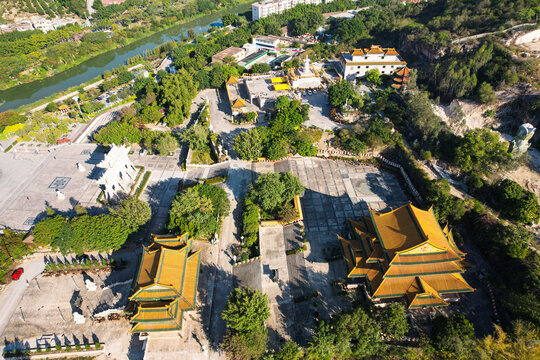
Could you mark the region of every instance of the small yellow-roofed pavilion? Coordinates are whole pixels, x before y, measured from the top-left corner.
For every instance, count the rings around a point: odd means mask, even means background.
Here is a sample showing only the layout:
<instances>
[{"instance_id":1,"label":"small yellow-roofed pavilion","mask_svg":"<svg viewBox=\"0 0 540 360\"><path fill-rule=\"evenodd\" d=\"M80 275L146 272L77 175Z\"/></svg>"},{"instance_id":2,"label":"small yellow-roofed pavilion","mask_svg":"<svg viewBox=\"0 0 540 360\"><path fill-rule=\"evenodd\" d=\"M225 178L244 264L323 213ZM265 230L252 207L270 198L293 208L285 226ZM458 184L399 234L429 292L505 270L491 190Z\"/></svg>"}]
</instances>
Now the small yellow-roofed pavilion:
<instances>
[{"instance_id":1,"label":"small yellow-roofed pavilion","mask_svg":"<svg viewBox=\"0 0 540 360\"><path fill-rule=\"evenodd\" d=\"M132 288L132 294L129 298L131 302L126 312L132 312L131 322L135 324L130 332L175 331L181 330L183 312L195 309L200 261L200 251L191 253L192 240L187 233L180 236L154 236L152 244L148 247L144 247L139 266Z\"/></svg>"},{"instance_id":2,"label":"small yellow-roofed pavilion","mask_svg":"<svg viewBox=\"0 0 540 360\"><path fill-rule=\"evenodd\" d=\"M410 203L392 211L385 213L369 210L369 216L364 216L358 221L349 220L354 234L349 240L339 236L348 270L348 278L361 277L366 280L369 292L374 300L404 297L411 309L432 306L445 306L449 303L444 299L458 293L475 291L462 276L468 264L464 261L465 254L457 248L450 229L446 226L441 228L431 207L426 211L417 208Z\"/></svg>"}]
</instances>

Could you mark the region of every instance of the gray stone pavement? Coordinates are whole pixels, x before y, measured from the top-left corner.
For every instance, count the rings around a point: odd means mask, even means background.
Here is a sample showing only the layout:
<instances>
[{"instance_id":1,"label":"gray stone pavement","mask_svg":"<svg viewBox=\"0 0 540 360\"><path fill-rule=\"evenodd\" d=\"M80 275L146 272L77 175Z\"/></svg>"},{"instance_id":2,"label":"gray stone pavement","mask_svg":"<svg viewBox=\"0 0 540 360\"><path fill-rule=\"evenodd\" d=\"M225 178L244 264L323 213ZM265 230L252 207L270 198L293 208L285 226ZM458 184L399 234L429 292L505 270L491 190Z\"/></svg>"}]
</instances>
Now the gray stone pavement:
<instances>
[{"instance_id":1,"label":"gray stone pavement","mask_svg":"<svg viewBox=\"0 0 540 360\"><path fill-rule=\"evenodd\" d=\"M225 332L226 325L224 320L221 317L221 313L225 306L229 294L235 286L231 254L233 246L238 244L239 240L241 223L241 202L252 179L251 163L239 161L233 161L230 165L228 173L228 179L225 184L225 189L229 195L231 203L231 213L224 219L222 231L222 237L219 244L219 250L215 264L215 278L210 317L208 326L210 343L214 349L220 343Z\"/></svg>"},{"instance_id":2,"label":"gray stone pavement","mask_svg":"<svg viewBox=\"0 0 540 360\"><path fill-rule=\"evenodd\" d=\"M39 274L43 269L43 254L35 255L36 259L24 266L29 277L29 283L19 282L23 289L24 294L16 300L15 310L8 318L9 322L2 335L2 344L18 341L19 347L35 347L36 339L46 334L53 334L56 343L72 345L86 341L99 341L105 344L105 354L99 359L125 359L128 349L132 350L128 330L132 327L127 320L107 321L100 323L92 321L90 315L111 308L120 308L126 305L131 286L131 281L135 273L139 251L121 250L112 255L118 262L121 258L128 263L124 268L109 272L63 275L56 277L45 277ZM73 301L77 295L81 296L82 304L79 308L87 321L83 324L75 324L73 317ZM89 278L97 285L96 291L88 291L84 281ZM4 306L4 299L11 294L5 291L2 298L2 306Z\"/></svg>"},{"instance_id":3,"label":"gray stone pavement","mask_svg":"<svg viewBox=\"0 0 540 360\"><path fill-rule=\"evenodd\" d=\"M94 178L94 166L103 159L104 153L95 144L72 144L59 146L37 154L17 152L0 153L0 214L1 224L17 230L29 230L44 213L47 205L59 211L67 213L71 212L75 204L78 203L93 210L99 211L100 206L97 202L97 197L99 193L99 186ZM58 199L55 192L56 187L65 195L65 199ZM76 164L81 163L84 167L85 171L78 171Z\"/></svg>"},{"instance_id":4,"label":"gray stone pavement","mask_svg":"<svg viewBox=\"0 0 540 360\"><path fill-rule=\"evenodd\" d=\"M302 97L310 106L309 119L302 125L309 126L315 126L321 129L326 130L335 130L346 126L335 122L330 119L330 106L328 103L328 97L326 91L321 90L316 93L318 94L306 95Z\"/></svg>"},{"instance_id":5,"label":"gray stone pavement","mask_svg":"<svg viewBox=\"0 0 540 360\"><path fill-rule=\"evenodd\" d=\"M295 323L295 317L293 300L290 283L286 252L286 245L282 226L260 228L259 233L259 238L265 240L260 242L260 246L261 260L260 259L261 284L262 292L268 295L271 316L267 322L269 333L270 348L279 348L280 344L285 340L289 340L291 331Z\"/></svg>"},{"instance_id":6,"label":"gray stone pavement","mask_svg":"<svg viewBox=\"0 0 540 360\"><path fill-rule=\"evenodd\" d=\"M240 125L233 125L228 119L231 118L229 105L226 93L219 89L208 89L200 92L196 100L195 101L202 101L202 99L208 99L210 110L210 121L212 128L212 130L218 134L222 140L222 144L232 157L235 157L233 149L234 141L235 136L242 131L251 129L256 126L252 124ZM264 114L260 112L259 117L260 121L256 125L264 125Z\"/></svg>"},{"instance_id":7,"label":"gray stone pavement","mask_svg":"<svg viewBox=\"0 0 540 360\"><path fill-rule=\"evenodd\" d=\"M397 207L407 202L407 197L393 174L371 167L360 166L343 161L296 157L276 163L254 163L253 168L256 174L288 171L299 177L306 189L301 199L308 250L294 255L286 256L286 251L302 246L300 225L295 224L282 227L260 228L261 260L249 264L236 267L234 272L240 285L257 288L268 294L272 317L268 322L269 336L269 346L275 348L290 338L305 345L313 333L316 318L327 319L333 314L345 310L351 306L351 298L340 296L338 289L332 286L332 281L347 276L344 262L339 260L328 262L327 253L330 249L339 247L336 235L346 231L346 218L356 219L366 213L368 206L377 210L384 210ZM271 270L278 270L279 282L272 282ZM317 291L318 296L305 301L299 301L302 297L310 295Z\"/></svg>"}]
</instances>

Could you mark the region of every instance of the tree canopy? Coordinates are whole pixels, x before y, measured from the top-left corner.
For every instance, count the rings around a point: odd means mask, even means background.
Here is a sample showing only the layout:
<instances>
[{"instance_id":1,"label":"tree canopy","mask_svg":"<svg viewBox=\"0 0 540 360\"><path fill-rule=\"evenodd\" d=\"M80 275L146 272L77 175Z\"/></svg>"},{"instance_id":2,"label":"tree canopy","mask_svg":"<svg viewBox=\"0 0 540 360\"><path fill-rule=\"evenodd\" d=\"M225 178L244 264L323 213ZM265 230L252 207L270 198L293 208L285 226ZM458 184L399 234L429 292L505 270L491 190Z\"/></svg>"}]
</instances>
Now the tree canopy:
<instances>
[{"instance_id":1,"label":"tree canopy","mask_svg":"<svg viewBox=\"0 0 540 360\"><path fill-rule=\"evenodd\" d=\"M233 359L256 359L261 357L265 350L267 333L264 329L264 323L270 316L270 312L267 295L262 293L258 290L253 290L243 287L233 289L229 297L225 308L221 314L222 318L227 321L228 332L225 336L223 343L223 347L227 352L229 357Z\"/></svg>"},{"instance_id":2,"label":"tree canopy","mask_svg":"<svg viewBox=\"0 0 540 360\"><path fill-rule=\"evenodd\" d=\"M285 173L270 173L260 175L250 187L249 192L246 196L256 204L260 206L262 210L270 214L276 214L281 210L284 205L292 200L294 196L302 194L305 189L298 178L287 172Z\"/></svg>"},{"instance_id":3,"label":"tree canopy","mask_svg":"<svg viewBox=\"0 0 540 360\"><path fill-rule=\"evenodd\" d=\"M227 215L230 210L230 202L225 191L218 186L206 184L201 184L196 186L178 194L173 201L169 213L169 222L168 226L169 230L182 233L189 232L195 238L208 238L215 233L219 233L221 224L221 218Z\"/></svg>"},{"instance_id":4,"label":"tree canopy","mask_svg":"<svg viewBox=\"0 0 540 360\"><path fill-rule=\"evenodd\" d=\"M490 174L506 167L511 163L511 157L508 151L508 143L500 140L499 134L484 128L470 130L466 133L455 150L455 163L459 166L461 170L467 173Z\"/></svg>"},{"instance_id":5,"label":"tree canopy","mask_svg":"<svg viewBox=\"0 0 540 360\"><path fill-rule=\"evenodd\" d=\"M136 231L150 219L151 213L150 207L144 201L129 197L121 201L117 209L113 209L111 213L97 216L83 215L72 218L65 218L59 215L53 215L42 220L35 226L34 235L36 243L44 246L48 245L64 254L71 253L81 254L87 251L101 251L118 250L125 242L130 234Z\"/></svg>"}]
</instances>

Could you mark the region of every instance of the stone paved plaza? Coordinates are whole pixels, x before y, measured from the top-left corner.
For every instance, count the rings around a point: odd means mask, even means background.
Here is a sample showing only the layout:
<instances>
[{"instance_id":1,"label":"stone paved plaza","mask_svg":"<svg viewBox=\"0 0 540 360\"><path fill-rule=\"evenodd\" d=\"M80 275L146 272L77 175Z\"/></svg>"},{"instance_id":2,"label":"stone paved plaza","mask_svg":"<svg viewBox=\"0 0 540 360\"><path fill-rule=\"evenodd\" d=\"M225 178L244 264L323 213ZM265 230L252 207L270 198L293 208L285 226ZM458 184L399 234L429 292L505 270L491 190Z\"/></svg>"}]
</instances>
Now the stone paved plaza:
<instances>
[{"instance_id":1,"label":"stone paved plaza","mask_svg":"<svg viewBox=\"0 0 540 360\"><path fill-rule=\"evenodd\" d=\"M346 218L356 219L367 213L368 208L384 211L403 205L408 199L398 180L392 173L369 166L361 166L344 161L297 157L275 163L255 163L252 167L254 175L271 172L283 172L288 171L299 177L306 190L301 199L308 250L294 255L286 256L286 251L302 246L300 225L296 224L280 227L261 228L260 233L261 260L253 263L237 266L234 271L237 282L241 285L259 288L268 295L272 315L269 321L269 346L275 348L290 338L304 345L313 333L316 318L329 319L330 315L350 308L352 298L339 295L339 289L332 285L332 281L347 277L344 262L340 259L328 262L326 251L340 247L336 235L348 232ZM316 290L319 295L308 300L298 301L303 297L313 294ZM278 281L273 281L272 274L275 269L279 275Z\"/></svg>"}]
</instances>

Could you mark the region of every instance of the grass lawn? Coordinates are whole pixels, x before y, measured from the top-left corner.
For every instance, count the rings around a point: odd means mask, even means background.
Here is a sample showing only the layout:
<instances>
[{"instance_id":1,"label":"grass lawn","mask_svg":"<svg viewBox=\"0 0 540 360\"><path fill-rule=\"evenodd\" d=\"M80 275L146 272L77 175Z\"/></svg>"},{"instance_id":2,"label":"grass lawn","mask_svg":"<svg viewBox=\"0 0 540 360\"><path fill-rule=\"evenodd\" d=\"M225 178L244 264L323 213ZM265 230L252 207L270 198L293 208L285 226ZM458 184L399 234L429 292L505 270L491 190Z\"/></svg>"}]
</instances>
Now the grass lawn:
<instances>
[{"instance_id":1,"label":"grass lawn","mask_svg":"<svg viewBox=\"0 0 540 360\"><path fill-rule=\"evenodd\" d=\"M193 164L197 164L210 165L216 163L216 161L212 155L210 149L208 148L209 149L201 150L193 150L191 162Z\"/></svg>"}]
</instances>

